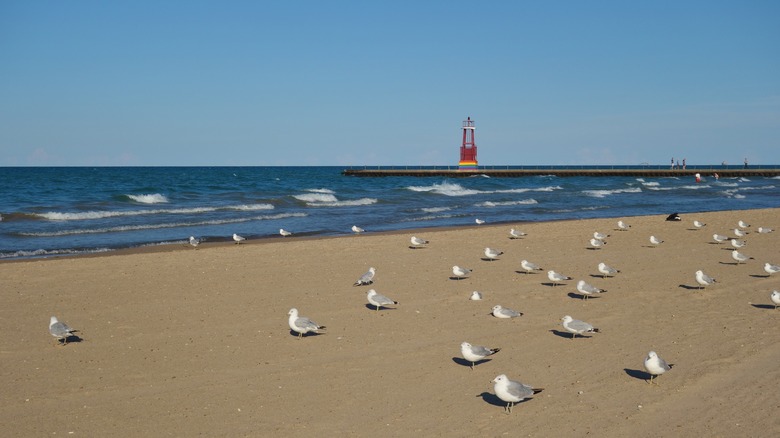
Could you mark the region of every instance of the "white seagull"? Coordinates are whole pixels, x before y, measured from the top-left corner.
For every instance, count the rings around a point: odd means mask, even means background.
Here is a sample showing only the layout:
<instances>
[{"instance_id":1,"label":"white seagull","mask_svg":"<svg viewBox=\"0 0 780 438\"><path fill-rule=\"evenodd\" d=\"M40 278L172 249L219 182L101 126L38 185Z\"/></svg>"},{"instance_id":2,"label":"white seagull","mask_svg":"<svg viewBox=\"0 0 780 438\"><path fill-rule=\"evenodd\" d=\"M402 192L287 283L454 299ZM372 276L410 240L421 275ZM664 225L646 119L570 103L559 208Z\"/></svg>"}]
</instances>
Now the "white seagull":
<instances>
[{"instance_id":1,"label":"white seagull","mask_svg":"<svg viewBox=\"0 0 780 438\"><path fill-rule=\"evenodd\" d=\"M78 331L68 326L66 323L58 321L57 317L51 316L50 320L49 329L50 334L56 338L59 346L62 340L62 345L66 345L68 338Z\"/></svg>"},{"instance_id":2,"label":"white seagull","mask_svg":"<svg viewBox=\"0 0 780 438\"><path fill-rule=\"evenodd\" d=\"M365 231L364 229L359 227L355 225L354 224L351 228L352 231L357 234L361 233Z\"/></svg>"},{"instance_id":3,"label":"white seagull","mask_svg":"<svg viewBox=\"0 0 780 438\"><path fill-rule=\"evenodd\" d=\"M418 248L428 244L429 242L430 241L414 236L413 235L410 239L411 246L409 247L414 248Z\"/></svg>"},{"instance_id":4,"label":"white seagull","mask_svg":"<svg viewBox=\"0 0 780 438\"><path fill-rule=\"evenodd\" d=\"M780 266L771 264L767 262L766 264L765 262L764 269L769 275L780 272Z\"/></svg>"},{"instance_id":5,"label":"white seagull","mask_svg":"<svg viewBox=\"0 0 780 438\"><path fill-rule=\"evenodd\" d=\"M625 223L621 220L617 222L617 226L619 231L627 231L631 226Z\"/></svg>"},{"instance_id":6,"label":"white seagull","mask_svg":"<svg viewBox=\"0 0 780 438\"><path fill-rule=\"evenodd\" d=\"M579 280L576 287L577 289L583 297L583 299L587 299L588 296L597 295L608 291L600 289L587 283L583 280Z\"/></svg>"},{"instance_id":7,"label":"white seagull","mask_svg":"<svg viewBox=\"0 0 780 438\"><path fill-rule=\"evenodd\" d=\"M582 335L585 333L598 333L599 329L594 327L590 324L586 322L578 320L574 320L571 316L567 315L562 318L562 324L565 329L572 334L572 340L578 335Z\"/></svg>"},{"instance_id":8,"label":"white seagull","mask_svg":"<svg viewBox=\"0 0 780 438\"><path fill-rule=\"evenodd\" d=\"M730 241L732 246L734 249L738 249L743 247L747 245L747 242L743 240L735 239L731 239Z\"/></svg>"},{"instance_id":9,"label":"white seagull","mask_svg":"<svg viewBox=\"0 0 780 438\"><path fill-rule=\"evenodd\" d=\"M195 236L190 236L189 239L189 244L195 248L197 248L199 245L201 241L201 240L194 237Z\"/></svg>"},{"instance_id":10,"label":"white seagull","mask_svg":"<svg viewBox=\"0 0 780 438\"><path fill-rule=\"evenodd\" d=\"M521 267L528 273L539 270L540 271L544 269L533 263L526 260L521 260Z\"/></svg>"},{"instance_id":11,"label":"white seagull","mask_svg":"<svg viewBox=\"0 0 780 438\"><path fill-rule=\"evenodd\" d=\"M657 355L655 351L650 351L644 361L644 368L651 376L649 383L653 384L652 383L654 377L658 376L664 373L672 368L674 366L669 364Z\"/></svg>"},{"instance_id":12,"label":"white seagull","mask_svg":"<svg viewBox=\"0 0 780 438\"><path fill-rule=\"evenodd\" d=\"M236 244L240 244L241 242L246 240L245 238L239 235L234 233L232 237Z\"/></svg>"},{"instance_id":13,"label":"white seagull","mask_svg":"<svg viewBox=\"0 0 780 438\"><path fill-rule=\"evenodd\" d=\"M604 240L605 238L610 237L610 235L601 233L597 231L593 233L593 237L596 239L600 240Z\"/></svg>"},{"instance_id":14,"label":"white seagull","mask_svg":"<svg viewBox=\"0 0 780 438\"><path fill-rule=\"evenodd\" d=\"M468 276L472 271L471 269L460 267L456 265L452 267L452 272L454 276L458 279L460 279Z\"/></svg>"},{"instance_id":15,"label":"white seagull","mask_svg":"<svg viewBox=\"0 0 780 438\"><path fill-rule=\"evenodd\" d=\"M475 218L475 223L478 225L484 224L485 222L484 220L477 218L476 220Z\"/></svg>"},{"instance_id":16,"label":"white seagull","mask_svg":"<svg viewBox=\"0 0 780 438\"><path fill-rule=\"evenodd\" d=\"M747 228L751 226L752 225L748 224L741 220L738 221L738 226L741 228Z\"/></svg>"},{"instance_id":17,"label":"white seagull","mask_svg":"<svg viewBox=\"0 0 780 438\"><path fill-rule=\"evenodd\" d=\"M664 242L664 241L660 239L653 235L652 234L649 238L650 243L655 246L659 245Z\"/></svg>"},{"instance_id":18,"label":"white seagull","mask_svg":"<svg viewBox=\"0 0 780 438\"><path fill-rule=\"evenodd\" d=\"M599 239L593 238L590 239L590 244L594 249L598 249L607 244L607 242Z\"/></svg>"},{"instance_id":19,"label":"white seagull","mask_svg":"<svg viewBox=\"0 0 780 438\"><path fill-rule=\"evenodd\" d=\"M499 399L507 403L503 410L508 414L510 413L514 404L532 396L544 390L542 389L537 389L519 382L510 380L505 374L502 374L493 379L494 385L494 390Z\"/></svg>"},{"instance_id":20,"label":"white seagull","mask_svg":"<svg viewBox=\"0 0 780 438\"><path fill-rule=\"evenodd\" d=\"M294 331L298 333L298 339L302 338L305 333L312 332L319 332L327 327L319 325L318 324L305 317L299 317L298 310L295 308L291 308L288 313L289 316L288 321L289 327Z\"/></svg>"},{"instance_id":21,"label":"white seagull","mask_svg":"<svg viewBox=\"0 0 780 438\"><path fill-rule=\"evenodd\" d=\"M698 229L706 226L706 223L703 223L697 220L694 220L693 223L694 227Z\"/></svg>"},{"instance_id":22,"label":"white seagull","mask_svg":"<svg viewBox=\"0 0 780 438\"><path fill-rule=\"evenodd\" d=\"M750 233L746 232L748 231L744 231L738 228L735 228L733 231L736 237L743 237Z\"/></svg>"},{"instance_id":23,"label":"white seagull","mask_svg":"<svg viewBox=\"0 0 780 438\"><path fill-rule=\"evenodd\" d=\"M722 243L728 241L730 237L726 236L717 234L713 234L713 240L714 240L718 243Z\"/></svg>"},{"instance_id":24,"label":"white seagull","mask_svg":"<svg viewBox=\"0 0 780 438\"><path fill-rule=\"evenodd\" d=\"M471 369L473 370L476 362L479 362L487 357L497 353L502 349L498 348L489 348L482 346L473 346L467 342L463 342L461 345L461 351L463 358L470 362L471 362Z\"/></svg>"},{"instance_id":25,"label":"white seagull","mask_svg":"<svg viewBox=\"0 0 780 438\"><path fill-rule=\"evenodd\" d=\"M732 258L739 264L748 260L753 259L753 257L750 257L737 251L738 250L733 250L731 254Z\"/></svg>"},{"instance_id":26,"label":"white seagull","mask_svg":"<svg viewBox=\"0 0 780 438\"><path fill-rule=\"evenodd\" d=\"M523 313L512 310L514 309L505 308L500 305L497 305L492 308L492 315L498 318L503 319L508 319L517 317L523 315Z\"/></svg>"},{"instance_id":27,"label":"white seagull","mask_svg":"<svg viewBox=\"0 0 780 438\"><path fill-rule=\"evenodd\" d=\"M288 236L292 235L292 233L288 231L281 228L279 230L279 234L284 237L288 237Z\"/></svg>"},{"instance_id":28,"label":"white seagull","mask_svg":"<svg viewBox=\"0 0 780 438\"><path fill-rule=\"evenodd\" d=\"M398 305L399 303L385 296L378 293L373 289L370 289L367 293L367 299L369 303L375 306L377 311L379 311L380 307L391 305Z\"/></svg>"},{"instance_id":29,"label":"white seagull","mask_svg":"<svg viewBox=\"0 0 780 438\"><path fill-rule=\"evenodd\" d=\"M765 233L770 233L774 231L774 229L766 227L759 227L757 230L758 233L767 234Z\"/></svg>"},{"instance_id":30,"label":"white seagull","mask_svg":"<svg viewBox=\"0 0 780 438\"><path fill-rule=\"evenodd\" d=\"M700 270L695 272L696 283L700 284L699 289L703 288L717 282L713 277L711 277Z\"/></svg>"},{"instance_id":31,"label":"white seagull","mask_svg":"<svg viewBox=\"0 0 780 438\"><path fill-rule=\"evenodd\" d=\"M598 271L602 274L602 278L610 277L614 276L618 273L620 272L620 271L605 264L605 263L602 262L598 264Z\"/></svg>"},{"instance_id":32,"label":"white seagull","mask_svg":"<svg viewBox=\"0 0 780 438\"><path fill-rule=\"evenodd\" d=\"M552 270L551 270L547 272L548 278L553 284L553 286L555 286L562 281L571 280L571 277L566 276L562 274L560 274Z\"/></svg>"},{"instance_id":33,"label":"white seagull","mask_svg":"<svg viewBox=\"0 0 780 438\"><path fill-rule=\"evenodd\" d=\"M469 299L472 300L476 301L478 300L482 300L482 295L481 293L477 291L473 291L471 294Z\"/></svg>"},{"instance_id":34,"label":"white seagull","mask_svg":"<svg viewBox=\"0 0 780 438\"><path fill-rule=\"evenodd\" d=\"M518 239L527 235L527 233L512 228L509 232L510 237L508 238L513 239Z\"/></svg>"},{"instance_id":35,"label":"white seagull","mask_svg":"<svg viewBox=\"0 0 780 438\"><path fill-rule=\"evenodd\" d=\"M371 284L373 283L373 279L375 275L376 271L376 268L372 267L370 267L368 271L363 274L353 285L354 286L359 286Z\"/></svg>"},{"instance_id":36,"label":"white seagull","mask_svg":"<svg viewBox=\"0 0 780 438\"><path fill-rule=\"evenodd\" d=\"M497 249L489 248L489 247L484 249L484 254L486 258L490 261L496 260L498 257L504 254L504 252Z\"/></svg>"},{"instance_id":37,"label":"white seagull","mask_svg":"<svg viewBox=\"0 0 780 438\"><path fill-rule=\"evenodd\" d=\"M780 291L775 290L771 293L770 298L774 305L775 309L777 309L780 304Z\"/></svg>"}]
</instances>

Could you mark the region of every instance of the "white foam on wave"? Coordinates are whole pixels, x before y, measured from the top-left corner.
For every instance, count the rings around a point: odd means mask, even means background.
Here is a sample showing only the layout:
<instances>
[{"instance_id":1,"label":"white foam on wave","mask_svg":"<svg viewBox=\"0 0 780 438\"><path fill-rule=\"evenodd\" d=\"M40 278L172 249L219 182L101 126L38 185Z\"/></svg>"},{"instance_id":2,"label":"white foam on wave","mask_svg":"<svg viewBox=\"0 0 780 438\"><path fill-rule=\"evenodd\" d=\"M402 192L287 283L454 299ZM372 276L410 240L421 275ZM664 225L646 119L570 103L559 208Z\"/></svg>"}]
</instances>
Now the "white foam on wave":
<instances>
[{"instance_id":1,"label":"white foam on wave","mask_svg":"<svg viewBox=\"0 0 780 438\"><path fill-rule=\"evenodd\" d=\"M693 190L697 190L705 188L709 188L712 187L708 184L699 184L695 185L688 185L672 187L648 187L649 190L660 191L666 191L682 189Z\"/></svg>"},{"instance_id":2,"label":"white foam on wave","mask_svg":"<svg viewBox=\"0 0 780 438\"><path fill-rule=\"evenodd\" d=\"M158 229L164 229L184 227L219 225L241 223L253 221L272 220L294 217L304 217L309 216L305 213L281 213L274 215L268 215L256 216L248 218L225 219L191 222L180 222L170 223L130 225L89 229L77 229L63 230L48 232L23 232L18 234L22 236L37 237L52 237L74 235L111 233L118 232L127 232Z\"/></svg>"},{"instance_id":3,"label":"white foam on wave","mask_svg":"<svg viewBox=\"0 0 780 438\"><path fill-rule=\"evenodd\" d=\"M158 193L153 194L143 194L137 195L129 194L125 196L136 202L145 204L149 204L168 203L169 201L167 197Z\"/></svg>"},{"instance_id":4,"label":"white foam on wave","mask_svg":"<svg viewBox=\"0 0 780 438\"><path fill-rule=\"evenodd\" d=\"M305 189L305 191L313 193L320 193L328 194L332 194L336 193L332 190L323 188L318 188L320 189Z\"/></svg>"},{"instance_id":5,"label":"white foam on wave","mask_svg":"<svg viewBox=\"0 0 780 438\"><path fill-rule=\"evenodd\" d=\"M75 213L71 212L50 212L35 214L34 215L48 220L57 221L92 220L119 217L126 217L146 215L167 214L198 214L224 210L250 211L265 210L270 210L276 208L270 204L254 204L252 205L240 205L220 207L204 207L169 209L139 210L123 211L92 211Z\"/></svg>"},{"instance_id":6,"label":"white foam on wave","mask_svg":"<svg viewBox=\"0 0 780 438\"><path fill-rule=\"evenodd\" d=\"M646 187L656 187L660 186L660 183L655 181L650 181L652 182L642 182L642 185Z\"/></svg>"},{"instance_id":7,"label":"white foam on wave","mask_svg":"<svg viewBox=\"0 0 780 438\"><path fill-rule=\"evenodd\" d=\"M333 202L337 202L338 200L335 195L326 193L306 193L308 194L293 195L294 198L307 203L316 203Z\"/></svg>"},{"instance_id":8,"label":"white foam on wave","mask_svg":"<svg viewBox=\"0 0 780 438\"><path fill-rule=\"evenodd\" d=\"M47 250L43 249L33 250L21 250L13 252L0 252L0 259L11 258L20 258L39 257L63 255L70 255L87 254L108 252L113 250L107 248L95 248L97 249L81 250L64 249L54 250Z\"/></svg>"},{"instance_id":9,"label":"white foam on wave","mask_svg":"<svg viewBox=\"0 0 780 438\"><path fill-rule=\"evenodd\" d=\"M603 190L585 190L581 192L588 196L599 198L603 198L610 195L624 193L638 193L642 192L642 189L638 187L621 189Z\"/></svg>"},{"instance_id":10,"label":"white foam on wave","mask_svg":"<svg viewBox=\"0 0 780 438\"><path fill-rule=\"evenodd\" d=\"M442 183L440 184L435 184L428 186L410 186L406 189L417 192L429 192L449 196L463 196L479 194L484 192L477 190L467 189L458 184L450 183Z\"/></svg>"},{"instance_id":11,"label":"white foam on wave","mask_svg":"<svg viewBox=\"0 0 780 438\"><path fill-rule=\"evenodd\" d=\"M475 206L486 207L514 206L515 205L527 205L538 204L538 201L532 198L516 201L494 202L490 201L486 201L481 203L475 204Z\"/></svg>"},{"instance_id":12,"label":"white foam on wave","mask_svg":"<svg viewBox=\"0 0 780 438\"><path fill-rule=\"evenodd\" d=\"M448 211L452 209L451 207L432 207L430 208L422 208L421 211L428 213L435 213L439 212Z\"/></svg>"},{"instance_id":13,"label":"white foam on wave","mask_svg":"<svg viewBox=\"0 0 780 438\"><path fill-rule=\"evenodd\" d=\"M316 207L336 207L355 206L370 205L379 201L375 198L362 198L355 200L340 200L334 195L330 193L312 193L293 195L294 198L304 202L309 206Z\"/></svg>"}]
</instances>

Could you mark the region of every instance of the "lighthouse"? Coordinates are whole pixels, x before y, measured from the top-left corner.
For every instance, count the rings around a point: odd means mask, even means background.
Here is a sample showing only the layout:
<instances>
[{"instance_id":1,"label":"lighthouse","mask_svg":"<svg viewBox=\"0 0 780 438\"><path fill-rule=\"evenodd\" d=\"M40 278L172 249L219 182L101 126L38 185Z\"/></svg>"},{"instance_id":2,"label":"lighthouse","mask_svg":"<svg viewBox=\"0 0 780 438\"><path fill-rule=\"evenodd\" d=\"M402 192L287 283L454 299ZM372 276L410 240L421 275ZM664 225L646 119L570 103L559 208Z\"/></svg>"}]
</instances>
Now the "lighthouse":
<instances>
[{"instance_id":1,"label":"lighthouse","mask_svg":"<svg viewBox=\"0 0 780 438\"><path fill-rule=\"evenodd\" d=\"M475 143L475 129L474 122L469 116L466 121L463 121L462 131L463 129L462 144L460 150L459 170L477 169L477 147Z\"/></svg>"}]
</instances>

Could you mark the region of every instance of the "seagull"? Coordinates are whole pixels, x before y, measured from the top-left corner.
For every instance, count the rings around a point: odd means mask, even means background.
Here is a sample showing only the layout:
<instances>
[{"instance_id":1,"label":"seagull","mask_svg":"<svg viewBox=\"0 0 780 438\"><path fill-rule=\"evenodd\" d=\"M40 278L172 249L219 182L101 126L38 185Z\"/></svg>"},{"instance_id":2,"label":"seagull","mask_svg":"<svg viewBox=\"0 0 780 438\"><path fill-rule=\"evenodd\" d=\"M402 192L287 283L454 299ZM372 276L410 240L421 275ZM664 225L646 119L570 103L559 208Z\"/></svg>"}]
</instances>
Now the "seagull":
<instances>
[{"instance_id":1,"label":"seagull","mask_svg":"<svg viewBox=\"0 0 780 438\"><path fill-rule=\"evenodd\" d=\"M732 246L734 249L738 249L743 247L746 246L747 242L743 240L735 239L731 239L730 241Z\"/></svg>"},{"instance_id":2,"label":"seagull","mask_svg":"<svg viewBox=\"0 0 780 438\"><path fill-rule=\"evenodd\" d=\"M456 265L452 267L452 272L455 277L459 279L466 277L472 272L472 270L467 268L463 268Z\"/></svg>"},{"instance_id":3,"label":"seagull","mask_svg":"<svg viewBox=\"0 0 780 438\"><path fill-rule=\"evenodd\" d=\"M617 222L617 226L619 231L627 231L631 226L625 223L621 220Z\"/></svg>"},{"instance_id":4,"label":"seagull","mask_svg":"<svg viewBox=\"0 0 780 438\"><path fill-rule=\"evenodd\" d=\"M476 220L475 218L475 223L478 225L484 224L485 222L484 220L477 218Z\"/></svg>"},{"instance_id":5,"label":"seagull","mask_svg":"<svg viewBox=\"0 0 780 438\"><path fill-rule=\"evenodd\" d=\"M620 272L620 271L605 264L605 263L602 262L598 264L598 271L602 274L602 278L610 277L614 276L618 273Z\"/></svg>"},{"instance_id":6,"label":"seagull","mask_svg":"<svg viewBox=\"0 0 780 438\"><path fill-rule=\"evenodd\" d=\"M201 242L201 240L194 237L195 236L190 236L189 239L189 243L192 247L197 248Z\"/></svg>"},{"instance_id":7,"label":"seagull","mask_svg":"<svg viewBox=\"0 0 780 438\"><path fill-rule=\"evenodd\" d=\"M354 224L351 228L352 231L357 234L361 233L365 231L364 229L359 227L355 225Z\"/></svg>"},{"instance_id":8,"label":"seagull","mask_svg":"<svg viewBox=\"0 0 780 438\"><path fill-rule=\"evenodd\" d=\"M552 270L551 270L547 272L548 278L553 284L553 286L556 286L559 282L567 280L571 280L571 277L566 276L558 273Z\"/></svg>"},{"instance_id":9,"label":"seagull","mask_svg":"<svg viewBox=\"0 0 780 438\"><path fill-rule=\"evenodd\" d=\"M562 324L565 329L572 334L572 340L578 335L582 335L584 333L598 333L599 329L594 327L590 324L579 320L574 320L571 316L567 315L562 318Z\"/></svg>"},{"instance_id":10,"label":"seagull","mask_svg":"<svg viewBox=\"0 0 780 438\"><path fill-rule=\"evenodd\" d=\"M593 238L591 239L590 240L590 244L594 249L598 249L607 244L608 243L604 241L599 239Z\"/></svg>"},{"instance_id":11,"label":"seagull","mask_svg":"<svg viewBox=\"0 0 780 438\"><path fill-rule=\"evenodd\" d=\"M739 264L753 258L738 252L737 250L733 250L731 254L733 259Z\"/></svg>"},{"instance_id":12,"label":"seagull","mask_svg":"<svg viewBox=\"0 0 780 438\"><path fill-rule=\"evenodd\" d=\"M372 267L370 267L368 271L361 276L353 285L354 286L358 286L372 284L376 272L376 268Z\"/></svg>"},{"instance_id":13,"label":"seagull","mask_svg":"<svg viewBox=\"0 0 780 438\"><path fill-rule=\"evenodd\" d=\"M652 384L653 378L662 374L671 369L674 366L669 364L657 355L655 351L650 351L644 361L644 368L651 376L649 383Z\"/></svg>"},{"instance_id":14,"label":"seagull","mask_svg":"<svg viewBox=\"0 0 780 438\"><path fill-rule=\"evenodd\" d=\"M373 289L370 289L367 293L367 299L369 303L375 306L377 311L382 307L388 305L398 305L399 303L385 296L378 293Z\"/></svg>"},{"instance_id":15,"label":"seagull","mask_svg":"<svg viewBox=\"0 0 780 438\"><path fill-rule=\"evenodd\" d=\"M741 220L738 221L738 226L741 228L747 228L751 226L752 225L748 224Z\"/></svg>"},{"instance_id":16,"label":"seagull","mask_svg":"<svg viewBox=\"0 0 780 438\"><path fill-rule=\"evenodd\" d=\"M718 243L722 243L729 240L729 237L722 235L717 234L713 234L713 239Z\"/></svg>"},{"instance_id":17,"label":"seagull","mask_svg":"<svg viewBox=\"0 0 780 438\"><path fill-rule=\"evenodd\" d=\"M533 263L526 260L521 260L521 267L528 273L538 270L540 271L544 269Z\"/></svg>"},{"instance_id":18,"label":"seagull","mask_svg":"<svg viewBox=\"0 0 780 438\"><path fill-rule=\"evenodd\" d=\"M739 237L743 237L750 233L746 232L748 231L744 231L738 228L735 228L733 231L736 236Z\"/></svg>"},{"instance_id":19,"label":"seagull","mask_svg":"<svg viewBox=\"0 0 780 438\"><path fill-rule=\"evenodd\" d=\"M512 310L514 309L505 308L500 305L495 305L492 310L492 315L498 318L503 319L508 319L517 317L523 315L523 313Z\"/></svg>"},{"instance_id":20,"label":"seagull","mask_svg":"<svg viewBox=\"0 0 780 438\"><path fill-rule=\"evenodd\" d=\"M763 234L770 233L774 231L774 229L766 227L759 227L757 230L758 232Z\"/></svg>"},{"instance_id":21,"label":"seagull","mask_svg":"<svg viewBox=\"0 0 780 438\"><path fill-rule=\"evenodd\" d=\"M284 237L286 237L292 235L292 233L286 230L280 228L279 230L279 234Z\"/></svg>"},{"instance_id":22,"label":"seagull","mask_svg":"<svg viewBox=\"0 0 780 438\"><path fill-rule=\"evenodd\" d=\"M671 213L666 219L666 221L680 221L682 220L678 213Z\"/></svg>"},{"instance_id":23,"label":"seagull","mask_svg":"<svg viewBox=\"0 0 780 438\"><path fill-rule=\"evenodd\" d=\"M596 239L600 240L604 240L605 238L610 237L610 235L601 233L597 231L593 233L593 237Z\"/></svg>"},{"instance_id":24,"label":"seagull","mask_svg":"<svg viewBox=\"0 0 780 438\"><path fill-rule=\"evenodd\" d=\"M583 280L578 281L576 288L584 298L582 299L587 299L588 296L599 294L607 291L593 286L587 283Z\"/></svg>"},{"instance_id":25,"label":"seagull","mask_svg":"<svg viewBox=\"0 0 780 438\"><path fill-rule=\"evenodd\" d=\"M771 300L774 304L775 309L777 309L780 304L780 292L776 290L775 290L771 293L770 298Z\"/></svg>"},{"instance_id":26,"label":"seagull","mask_svg":"<svg viewBox=\"0 0 780 438\"><path fill-rule=\"evenodd\" d=\"M487 357L499 352L502 349L498 348L493 348L493 349L482 346L473 346L467 342L463 342L461 345L461 351L462 355L467 361L471 362L471 369L473 370L476 362L483 360Z\"/></svg>"},{"instance_id":27,"label":"seagull","mask_svg":"<svg viewBox=\"0 0 780 438\"><path fill-rule=\"evenodd\" d=\"M764 267L765 273L766 271L769 275L780 272L780 266L771 264L769 263L765 263Z\"/></svg>"},{"instance_id":28,"label":"seagull","mask_svg":"<svg viewBox=\"0 0 780 438\"><path fill-rule=\"evenodd\" d=\"M660 239L653 235L651 235L649 239L650 243L655 246L659 245L664 242L664 241Z\"/></svg>"},{"instance_id":29,"label":"seagull","mask_svg":"<svg viewBox=\"0 0 780 438\"><path fill-rule=\"evenodd\" d=\"M509 232L510 236L509 238L512 239L517 239L527 235L527 233L512 228Z\"/></svg>"},{"instance_id":30,"label":"seagull","mask_svg":"<svg viewBox=\"0 0 780 438\"><path fill-rule=\"evenodd\" d=\"M246 240L245 238L239 235L234 233L232 237L236 244L240 244L242 241Z\"/></svg>"},{"instance_id":31,"label":"seagull","mask_svg":"<svg viewBox=\"0 0 780 438\"><path fill-rule=\"evenodd\" d=\"M289 327L294 331L298 333L298 339L302 338L305 333L312 332L318 332L327 327L319 325L305 317L299 317L298 310L295 308L291 308L288 313L289 316L288 321Z\"/></svg>"},{"instance_id":32,"label":"seagull","mask_svg":"<svg viewBox=\"0 0 780 438\"><path fill-rule=\"evenodd\" d=\"M429 242L430 241L414 236L413 235L410 239L411 244L410 248L416 248L421 247L428 244Z\"/></svg>"},{"instance_id":33,"label":"seagull","mask_svg":"<svg viewBox=\"0 0 780 438\"><path fill-rule=\"evenodd\" d=\"M699 288L700 289L717 282L716 279L713 278L704 273L700 270L698 270L695 274L696 281L700 285Z\"/></svg>"},{"instance_id":34,"label":"seagull","mask_svg":"<svg viewBox=\"0 0 780 438\"><path fill-rule=\"evenodd\" d=\"M68 326L66 323L58 321L57 317L51 316L50 320L49 331L51 335L58 339L58 346L62 340L62 345L66 345L68 337L69 337L78 331Z\"/></svg>"},{"instance_id":35,"label":"seagull","mask_svg":"<svg viewBox=\"0 0 780 438\"><path fill-rule=\"evenodd\" d=\"M703 223L697 220L694 220L693 223L694 227L698 229L706 226L706 223Z\"/></svg>"},{"instance_id":36,"label":"seagull","mask_svg":"<svg viewBox=\"0 0 780 438\"><path fill-rule=\"evenodd\" d=\"M504 252L496 249L489 248L485 248L484 250L484 254L487 259L491 261L496 260L499 256L504 254Z\"/></svg>"},{"instance_id":37,"label":"seagull","mask_svg":"<svg viewBox=\"0 0 780 438\"><path fill-rule=\"evenodd\" d=\"M510 380L504 373L491 380L494 382L494 390L499 399L507 403L507 404L504 410L507 414L511 413L512 408L514 404L532 396L544 390L542 389L535 389L532 387L519 382Z\"/></svg>"},{"instance_id":38,"label":"seagull","mask_svg":"<svg viewBox=\"0 0 780 438\"><path fill-rule=\"evenodd\" d=\"M476 301L478 300L482 300L482 295L481 293L477 291L473 291L469 299L472 300Z\"/></svg>"}]
</instances>

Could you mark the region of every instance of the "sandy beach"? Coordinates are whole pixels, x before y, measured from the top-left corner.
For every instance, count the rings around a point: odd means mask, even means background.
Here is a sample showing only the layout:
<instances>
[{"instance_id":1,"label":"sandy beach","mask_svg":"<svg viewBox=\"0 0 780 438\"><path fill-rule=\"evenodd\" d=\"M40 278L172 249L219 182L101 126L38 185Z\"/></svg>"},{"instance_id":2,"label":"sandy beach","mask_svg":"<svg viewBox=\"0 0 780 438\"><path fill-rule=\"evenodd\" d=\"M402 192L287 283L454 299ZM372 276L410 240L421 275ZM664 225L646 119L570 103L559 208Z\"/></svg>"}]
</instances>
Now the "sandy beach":
<instances>
[{"instance_id":1,"label":"sandy beach","mask_svg":"<svg viewBox=\"0 0 780 438\"><path fill-rule=\"evenodd\" d=\"M355 235L335 238L279 238L239 245L225 243L82 257L0 263L3 383L0 399L4 436L501 436L775 436L780 430L780 366L780 309L775 310L768 296L780 286L780 273L771 277L762 270L766 262L780 265L780 209L683 214L680 222L665 221L666 215L541 223L485 225L454 229ZM491 382L499 373L544 390L506 414ZM739 265L731 258L731 243L714 243L713 232L732 236L739 219L751 224L742 253L755 258ZM288 328L287 313L292 307L327 328L324 334L298 338ZM463 341L502 349L472 370L459 351ZM651 349L675 366L651 385L642 362ZM565 314L598 326L601 332L572 339L560 324ZM61 347L46 329L52 314L80 331ZM401 304L377 311L365 299L371 287ZM584 301L574 287L580 278L609 292ZM524 313L522 317L501 320L489 314L496 303ZM693 274L700 269L718 280L715 285L699 290ZM378 270L372 286L352 285L371 265ZM588 242L595 230L608 234L605 247L591 250ZM622 271L613 278L602 278L596 268L601 261ZM453 264L474 269L469 279L451 279ZM552 269L573 279L552 287L545 272ZM519 273L522 258L541 265L543 273ZM485 246L505 251L497 261L483 261ZM409 249L412 234L431 240L426 248ZM508 239L511 226L528 233L523 239ZM617 219L632 225L629 231L615 231ZM656 235L665 242L652 248L648 236ZM766 235L755 232L759 226L779 229ZM474 290L483 293L483 301L468 300ZM693 219L708 224L695 231Z\"/></svg>"}]
</instances>

